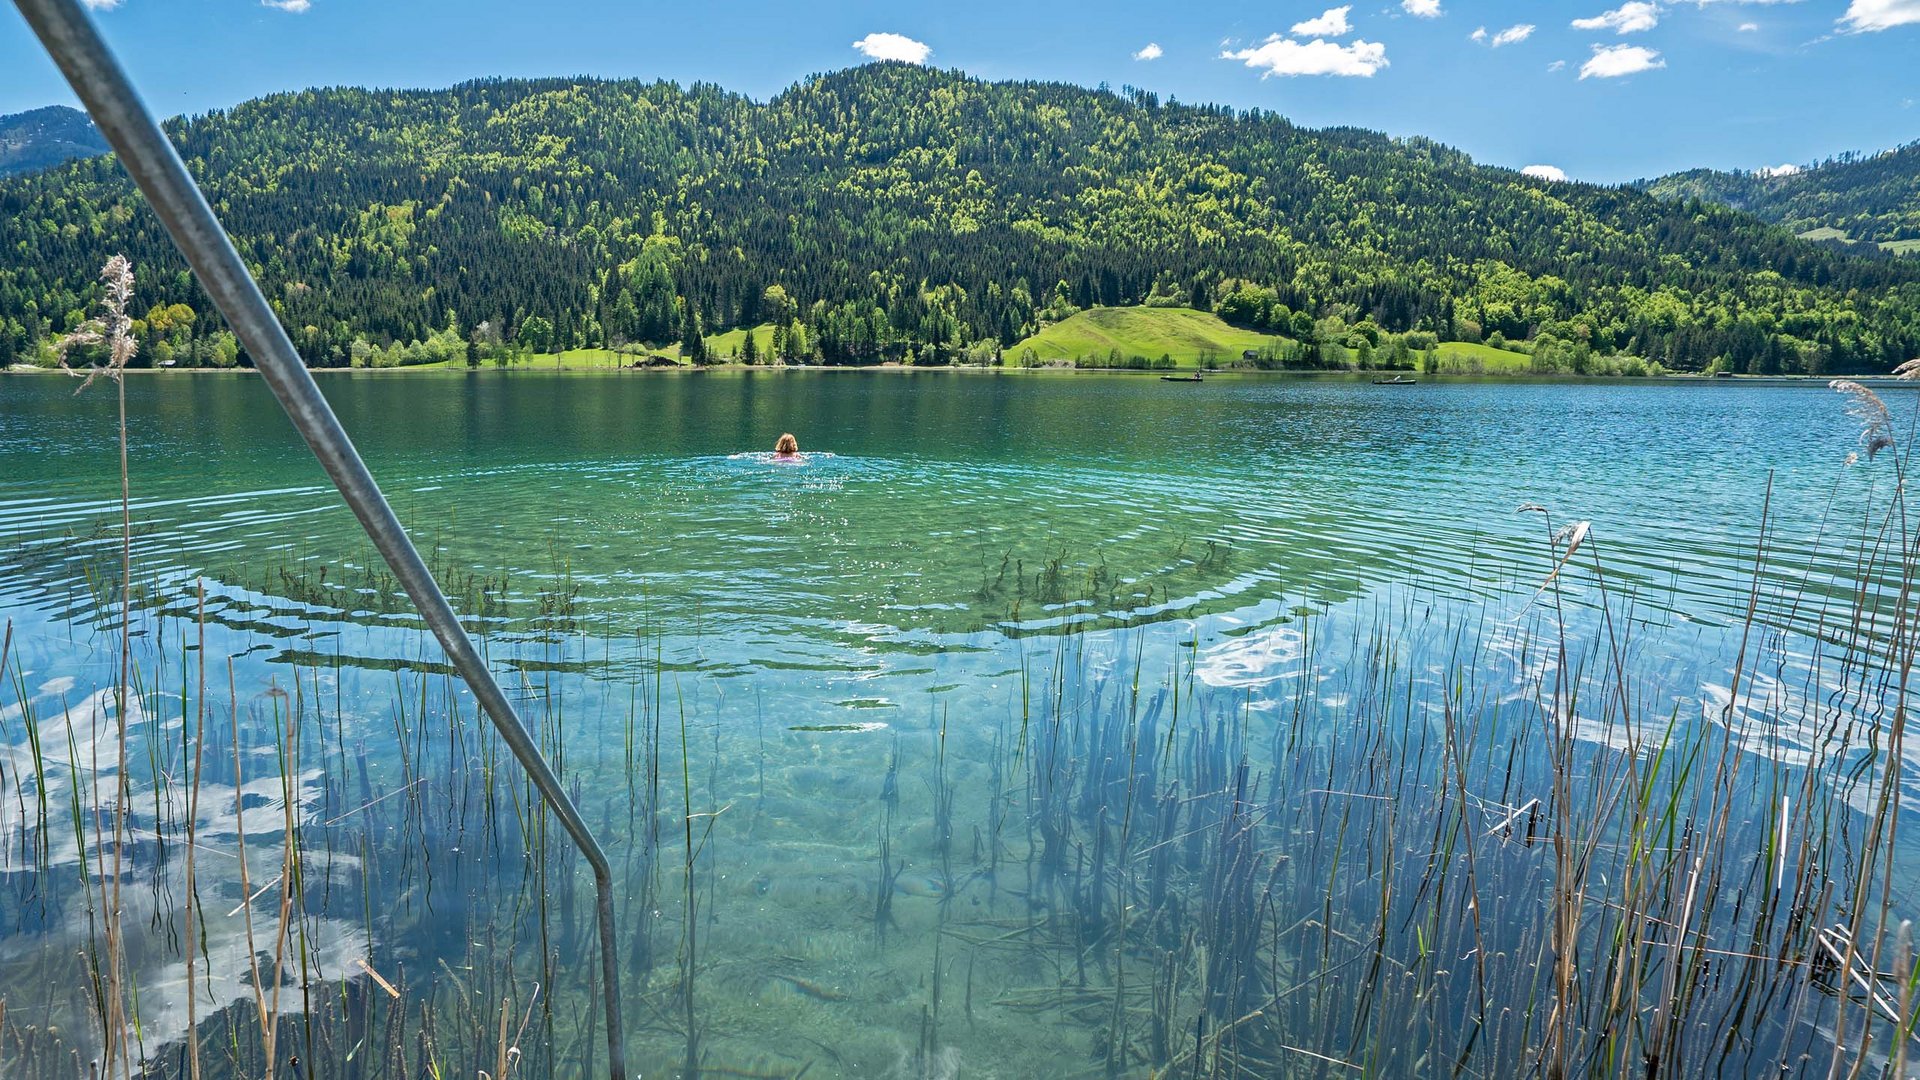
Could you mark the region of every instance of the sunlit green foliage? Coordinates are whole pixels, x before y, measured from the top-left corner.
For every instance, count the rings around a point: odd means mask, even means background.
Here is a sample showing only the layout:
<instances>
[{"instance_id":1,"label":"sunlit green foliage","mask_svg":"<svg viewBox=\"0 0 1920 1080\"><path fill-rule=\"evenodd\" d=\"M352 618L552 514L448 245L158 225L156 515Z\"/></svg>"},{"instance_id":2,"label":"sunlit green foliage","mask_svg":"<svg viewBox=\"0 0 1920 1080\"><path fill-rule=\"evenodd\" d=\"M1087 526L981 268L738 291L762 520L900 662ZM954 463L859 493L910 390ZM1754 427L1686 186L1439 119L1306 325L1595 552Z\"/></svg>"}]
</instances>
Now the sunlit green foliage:
<instances>
[{"instance_id":1,"label":"sunlit green foliage","mask_svg":"<svg viewBox=\"0 0 1920 1080\"><path fill-rule=\"evenodd\" d=\"M1407 332L1447 341L1549 342L1548 353L1573 358L1630 354L1674 368L1767 371L1883 370L1920 352L1920 263L1835 251L1722 207L1659 200L1634 190L1542 181L1482 166L1441 145L1351 129L1301 130L1279 116L1045 83L992 83L907 65L880 64L808 79L762 105L707 84L483 80L440 91L319 90L275 96L168 126L311 365L343 366L460 343L462 363L503 358L515 348L665 348L732 328L767 325L759 361L976 363L1088 308L1136 305L1207 310L1314 363L1402 351ZM217 362L208 302L110 157L0 184L0 364L31 356L89 305L103 255L123 250L140 266L146 299L199 314L161 331L180 365Z\"/></svg>"}]
</instances>

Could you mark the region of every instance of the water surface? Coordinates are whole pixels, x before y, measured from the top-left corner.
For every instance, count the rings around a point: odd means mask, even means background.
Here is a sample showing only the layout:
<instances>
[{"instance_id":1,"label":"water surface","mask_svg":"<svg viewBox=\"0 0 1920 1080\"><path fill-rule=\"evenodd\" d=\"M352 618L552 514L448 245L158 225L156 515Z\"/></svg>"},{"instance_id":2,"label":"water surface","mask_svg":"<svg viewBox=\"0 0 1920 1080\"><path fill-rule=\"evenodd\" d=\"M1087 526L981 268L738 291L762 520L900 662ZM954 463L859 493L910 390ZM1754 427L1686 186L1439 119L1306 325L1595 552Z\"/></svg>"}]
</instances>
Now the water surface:
<instances>
[{"instance_id":1,"label":"water surface","mask_svg":"<svg viewBox=\"0 0 1920 1080\"><path fill-rule=\"evenodd\" d=\"M656 1076L695 1055L714 1075L1148 1075L1191 1044L1224 1069L1193 1025L1333 964L1275 944L1262 980L1219 974L1232 925L1200 902L1240 856L1199 842L1247 814L1249 921L1275 920L1287 875L1304 906L1388 848L1423 851L1432 823L1302 849L1361 760L1398 762L1380 798L1413 816L1475 813L1472 834L1519 820L1529 768L1476 757L1465 803L1438 778L1446 698L1475 685L1488 749L1558 716L1596 762L1678 718L1765 714L1766 728L1724 727L1757 764L1735 832L1766 829L1774 792L1844 774L1869 752L1820 744L1817 700L1844 691L1849 715L1884 715L1885 692L1843 672L1887 650L1881 612L1850 600L1891 581L1868 539L1893 478L1888 460L1845 465L1859 431L1827 389L1631 382L1433 383L1387 390L1360 381L878 372L720 372L695 375L324 376L322 386L619 865L631 1052ZM280 871L289 819L300 834L306 981L351 988L312 1039L317 1060L386 1004L354 965L364 959L438 1014L450 1060L490 1062L501 1002L530 1019L528 1066L570 1073L593 1049L591 898L561 837L526 816L529 793L258 380L219 376L128 379L135 606L134 820L145 1050L177 1066L185 1024L177 936L183 821L199 823L210 957L199 1017L244 1015L252 993L233 848L246 836L252 890ZM52 377L0 381L0 606L12 624L13 659L0 700L0 837L16 914L0 916L0 996L88 1053L85 980L73 965L91 917L74 875L100 833L71 814L110 796L120 537L113 398ZM1324 1057L1364 1062L1383 1021L1328 999L1294 1020ZM1752 1024L1755 1061L1785 1060L1823 1031L1819 1017ZM1522 899L1548 874L1537 846L1489 851L1502 894ZM1537 1059L1544 1036L1535 1020L1473 1045L1489 1069ZM1459 976L1439 972L1422 1037L1445 1060ZM1556 706L1556 679L1609 673L1628 689L1601 705ZM1538 597L1559 556L1551 535L1587 520L1579 557ZM1506 962L1537 979L1537 941L1516 924ZM1416 920L1382 920L1410 956L1432 948ZM188 792L194 729L210 749L197 805ZM800 437L804 466L760 455L785 430ZM1565 631L1577 645L1564 667L1537 643ZM1871 809L1871 787L1832 792L1854 814ZM1731 673L1744 641L1756 649L1742 690ZM686 1050L690 940L695 1047ZM278 915L277 891L254 903L257 920Z\"/></svg>"}]
</instances>

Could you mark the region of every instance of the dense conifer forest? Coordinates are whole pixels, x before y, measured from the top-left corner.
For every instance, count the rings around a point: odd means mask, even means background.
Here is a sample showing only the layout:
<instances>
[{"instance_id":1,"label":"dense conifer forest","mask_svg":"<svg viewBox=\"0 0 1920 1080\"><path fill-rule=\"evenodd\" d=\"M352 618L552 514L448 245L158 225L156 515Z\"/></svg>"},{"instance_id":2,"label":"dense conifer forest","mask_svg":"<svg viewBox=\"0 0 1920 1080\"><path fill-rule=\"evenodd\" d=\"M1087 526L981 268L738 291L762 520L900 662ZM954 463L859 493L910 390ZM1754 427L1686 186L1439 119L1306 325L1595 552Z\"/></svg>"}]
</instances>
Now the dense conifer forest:
<instances>
[{"instance_id":1,"label":"dense conifer forest","mask_svg":"<svg viewBox=\"0 0 1920 1080\"><path fill-rule=\"evenodd\" d=\"M0 117L0 177L46 169L74 158L98 155L107 152L107 144L84 112L66 106L50 106Z\"/></svg>"},{"instance_id":2,"label":"dense conifer forest","mask_svg":"<svg viewBox=\"0 0 1920 1080\"><path fill-rule=\"evenodd\" d=\"M1835 240L1889 245L1904 250L1920 249L1920 141L1879 153L1843 155L1803 169L1769 173L1734 172L1700 169L1670 175L1639 185L1654 194L1668 199L1703 199L1724 203L1800 233L1827 233Z\"/></svg>"},{"instance_id":3,"label":"dense conifer forest","mask_svg":"<svg viewBox=\"0 0 1920 1080\"><path fill-rule=\"evenodd\" d=\"M690 344L721 328L771 325L754 358L839 363L978 361L1081 309L1109 305L1190 306L1301 344L1425 346L1437 340L1519 343L1558 369L1626 355L1675 369L1818 373L1885 370L1920 353L1920 260L1819 244L1710 200L1524 177L1432 142L1352 129L1303 130L1275 113L1163 101L1147 91L994 81L904 64L875 64L807 79L763 104L714 86L589 80L479 81L437 91L328 89L278 95L167 126L314 367L482 359L505 350ZM0 364L46 360L46 340L82 320L106 255L124 251L138 271L143 363L246 363L111 156L0 181Z\"/></svg>"}]
</instances>

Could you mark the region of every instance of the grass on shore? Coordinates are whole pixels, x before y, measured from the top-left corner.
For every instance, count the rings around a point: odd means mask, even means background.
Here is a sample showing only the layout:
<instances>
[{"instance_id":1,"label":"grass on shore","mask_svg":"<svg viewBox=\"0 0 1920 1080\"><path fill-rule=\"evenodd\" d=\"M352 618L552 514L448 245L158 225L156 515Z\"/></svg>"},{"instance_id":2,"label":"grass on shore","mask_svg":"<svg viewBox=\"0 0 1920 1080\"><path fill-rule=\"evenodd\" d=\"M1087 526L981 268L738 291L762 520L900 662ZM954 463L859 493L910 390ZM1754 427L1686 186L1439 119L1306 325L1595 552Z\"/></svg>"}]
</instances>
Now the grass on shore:
<instances>
[{"instance_id":1,"label":"grass on shore","mask_svg":"<svg viewBox=\"0 0 1920 1080\"><path fill-rule=\"evenodd\" d=\"M1283 339L1230 326L1213 314L1186 308L1135 307L1095 307L1052 325L1003 351L1011 365L1030 347L1041 361L1090 357L1105 359L1116 349L1123 359L1139 356L1151 360L1167 355L1180 367L1197 367L1208 354L1223 363L1239 360L1244 350L1258 350Z\"/></svg>"},{"instance_id":2,"label":"grass on shore","mask_svg":"<svg viewBox=\"0 0 1920 1080\"><path fill-rule=\"evenodd\" d=\"M1531 369L1532 357L1526 354L1477 343L1441 342L1436 348L1441 374L1527 374Z\"/></svg>"},{"instance_id":3,"label":"grass on shore","mask_svg":"<svg viewBox=\"0 0 1920 1080\"><path fill-rule=\"evenodd\" d=\"M733 361L742 349L748 330L741 327L714 335L710 335L705 338L709 358L722 361ZM763 358L771 346L773 324L761 324L751 328L760 354ZM676 344L669 348L658 350L659 354L670 356L676 359L681 359L681 347Z\"/></svg>"},{"instance_id":4,"label":"grass on shore","mask_svg":"<svg viewBox=\"0 0 1920 1080\"><path fill-rule=\"evenodd\" d=\"M605 349L570 349L558 353L530 354L515 357L505 366L513 370L612 370L630 365L647 354L620 353ZM467 366L464 361L410 365L386 370L464 370ZM494 360L484 360L477 370L490 370L500 367Z\"/></svg>"},{"instance_id":5,"label":"grass on shore","mask_svg":"<svg viewBox=\"0 0 1920 1080\"><path fill-rule=\"evenodd\" d=\"M663 348L636 346L625 351L596 348L580 348L551 353L538 353L514 357L507 366L513 370L611 370L631 366L649 356L665 356L681 362L681 346L677 343ZM705 337L709 355L716 360L730 362L735 360L743 346L748 329L737 328ZM764 352L772 343L772 324L763 324L752 328L758 347ZM405 370L443 370L465 368L465 361L410 365ZM483 370L499 366L488 359L480 365Z\"/></svg>"}]
</instances>

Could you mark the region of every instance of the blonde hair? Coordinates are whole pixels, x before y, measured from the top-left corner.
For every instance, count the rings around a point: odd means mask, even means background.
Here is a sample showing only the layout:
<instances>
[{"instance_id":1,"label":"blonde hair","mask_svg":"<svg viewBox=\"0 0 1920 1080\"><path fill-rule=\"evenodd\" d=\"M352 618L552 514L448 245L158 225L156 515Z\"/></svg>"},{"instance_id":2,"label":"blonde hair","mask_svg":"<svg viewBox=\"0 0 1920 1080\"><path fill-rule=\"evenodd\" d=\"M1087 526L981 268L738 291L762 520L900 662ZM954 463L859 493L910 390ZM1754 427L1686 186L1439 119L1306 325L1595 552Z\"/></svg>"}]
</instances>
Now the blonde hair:
<instances>
[{"instance_id":1,"label":"blonde hair","mask_svg":"<svg viewBox=\"0 0 1920 1080\"><path fill-rule=\"evenodd\" d=\"M797 454L799 449L795 436L790 433L783 433L777 440L775 449L776 453L783 455Z\"/></svg>"}]
</instances>

